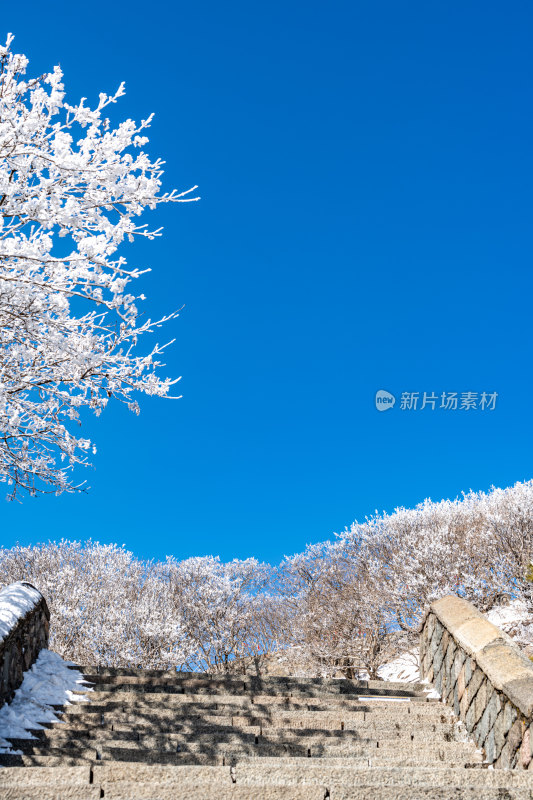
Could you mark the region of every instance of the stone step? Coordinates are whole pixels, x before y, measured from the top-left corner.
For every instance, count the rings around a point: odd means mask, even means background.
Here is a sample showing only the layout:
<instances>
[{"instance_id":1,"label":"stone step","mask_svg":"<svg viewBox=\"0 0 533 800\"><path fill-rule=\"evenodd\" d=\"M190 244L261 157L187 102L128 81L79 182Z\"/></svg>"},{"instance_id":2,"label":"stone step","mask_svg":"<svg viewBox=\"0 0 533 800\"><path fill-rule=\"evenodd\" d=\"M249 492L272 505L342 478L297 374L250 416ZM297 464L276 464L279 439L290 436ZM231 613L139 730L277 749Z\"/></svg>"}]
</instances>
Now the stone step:
<instances>
[{"instance_id":1,"label":"stone step","mask_svg":"<svg viewBox=\"0 0 533 800\"><path fill-rule=\"evenodd\" d=\"M172 715L138 715L115 712L102 717L97 716L94 720L74 717L66 718L70 729L74 720L78 719L78 729L86 729L103 727L132 728L145 728L179 732L210 731L242 730L259 735L264 729L289 730L340 731L360 730L363 719L340 718L313 719L309 717L292 719L209 716L195 718L179 717ZM374 727L392 728L390 721L388 725L382 724ZM437 720L432 728L439 724Z\"/></svg>"},{"instance_id":2,"label":"stone step","mask_svg":"<svg viewBox=\"0 0 533 800\"><path fill-rule=\"evenodd\" d=\"M372 800L531 800L533 793L530 789L503 790L498 788L492 789L484 788L482 798L480 796L478 787L401 787L389 787L385 788L373 787L371 796L368 787L349 787L332 784L327 795L330 800L369 800L370 796ZM161 800L170 800L170 794L161 796ZM147 800L155 795L147 794ZM263 792L263 786L259 790Z\"/></svg>"},{"instance_id":3,"label":"stone step","mask_svg":"<svg viewBox=\"0 0 533 800\"><path fill-rule=\"evenodd\" d=\"M128 781L113 781L100 785L82 786L33 785L22 787L10 787L2 790L2 800L94 800L101 797L101 790L106 800L199 800L324 800L325 795L333 800L369 800L369 786L350 787L342 784L331 784L327 787L318 785L280 786L269 784L248 786L236 784L223 787L204 782L184 783L177 785L155 786L153 782L139 783ZM464 787L450 786L446 788L431 786L425 787L382 787L372 786L371 800L480 800L479 787ZM484 787L482 800L531 800L533 790L524 788L506 789Z\"/></svg>"},{"instance_id":4,"label":"stone step","mask_svg":"<svg viewBox=\"0 0 533 800\"><path fill-rule=\"evenodd\" d=\"M322 738L349 737L374 740L387 739L407 741L414 739L430 740L463 741L467 733L455 724L441 723L429 725L411 724L381 724L372 722L364 723L358 722L351 727L329 730L318 730L311 728L292 728L286 729L261 726L260 736L276 739L289 738L287 739Z\"/></svg>"},{"instance_id":5,"label":"stone step","mask_svg":"<svg viewBox=\"0 0 533 800\"><path fill-rule=\"evenodd\" d=\"M354 704L366 704L375 705L379 703L392 703L396 700L403 704L406 700L418 703L435 703L434 698L428 698L426 694L407 697L395 696L385 696L367 693L334 695L330 699L310 698L299 697L295 695L271 695L253 694L249 693L243 696L230 696L233 703L274 706L287 704L296 706L300 705L310 707L317 710L331 708L340 709L349 708ZM184 702L189 698L194 698L192 702L202 702L205 697L201 695L184 694L179 696ZM217 699L216 702L225 702L225 699Z\"/></svg>"},{"instance_id":6,"label":"stone step","mask_svg":"<svg viewBox=\"0 0 533 800\"><path fill-rule=\"evenodd\" d=\"M378 752L397 752L401 746L401 753L452 753L468 755L477 751L473 742L447 741L414 742L410 740L386 739L362 739L358 737L340 736L328 739L321 736L272 738L252 735L215 737L211 736L186 738L171 734L150 736L141 735L138 739L121 737L115 738L115 731L109 731L109 736L99 737L63 737L50 740L32 739L11 739L13 747L27 754L45 755L53 749L58 750L100 750L112 748L129 748L141 751L154 749L163 752L172 752L203 749L210 752L238 749L262 752L296 753L308 756L308 751L315 755L331 750L351 752L371 756Z\"/></svg>"},{"instance_id":7,"label":"stone step","mask_svg":"<svg viewBox=\"0 0 533 800\"><path fill-rule=\"evenodd\" d=\"M232 772L237 784L245 783L249 785L271 783L278 785L299 785L303 783L317 784L329 786L336 784L351 787L397 787L401 788L414 787L433 788L452 787L478 787L478 791L487 788L498 788L505 790L516 788L533 789L532 775L527 771L517 770L489 770L481 768L457 768L444 764L425 765L407 769L398 765L388 766L384 764L378 769L373 766L364 766L360 764L334 763L329 759L298 761L286 758L282 760L278 759L266 759L242 761L236 763ZM171 781L171 772L167 772L167 779ZM484 794L480 794L480 800L484 800ZM503 791L502 798L507 797Z\"/></svg>"},{"instance_id":8,"label":"stone step","mask_svg":"<svg viewBox=\"0 0 533 800\"><path fill-rule=\"evenodd\" d=\"M415 704L430 705L441 704L434 698L429 698L425 695L408 697L353 694L335 695L330 699L293 695L270 695L246 693L237 694L219 693L186 693L162 691L167 687L161 687L161 691L136 692L129 689L127 685L118 684L111 690L95 688L88 691L77 692L81 705L86 705L122 701L130 703L144 702L149 703L170 703L186 707L193 706L200 708L207 708L215 706L261 706L270 708L281 707L324 709L347 709L353 706L389 707L401 707Z\"/></svg>"},{"instance_id":9,"label":"stone step","mask_svg":"<svg viewBox=\"0 0 533 800\"><path fill-rule=\"evenodd\" d=\"M171 670L147 670L141 669L80 666L72 668L82 672L86 680L105 680L109 682L127 680L141 683L145 682L168 681L176 683L186 681L204 685L227 683L235 683L272 688L278 692L287 687L322 687L333 693L351 692L371 689L392 691L396 690L418 692L427 691L428 685L420 682L410 683L398 681L366 680L351 680L343 678L301 678L278 676L261 676L228 674L224 675L209 675L205 673L178 672Z\"/></svg>"},{"instance_id":10,"label":"stone step","mask_svg":"<svg viewBox=\"0 0 533 800\"><path fill-rule=\"evenodd\" d=\"M378 791L388 789L403 791L417 789L433 791L445 788L454 791L462 787L471 788L478 792L477 798L485 800L488 790L505 790L499 794L502 799L509 797L504 792L519 789L532 790L531 775L523 771L506 771L428 766L409 769L398 767L384 767L379 770L362 765L346 767L328 766L331 760L321 761L318 765L308 760L302 764L295 764L296 759L285 759L283 764L277 766L265 758L260 761L238 763L233 767L183 766L179 767L133 763L118 763L93 766L93 783L105 787L105 798L112 785L127 782L132 784L157 786L159 792L198 785L216 786L222 789L228 788L232 780L238 786L266 787L270 785L295 787L304 786L309 789L314 786L318 786L347 792L354 788L365 788ZM374 800L374 792L367 794L368 800ZM257 791L257 800L264 796Z\"/></svg>"},{"instance_id":11,"label":"stone step","mask_svg":"<svg viewBox=\"0 0 533 800\"><path fill-rule=\"evenodd\" d=\"M356 731L371 727L387 730L398 729L398 720L389 718L379 719L364 715L354 716L317 718L312 716L294 718L256 717L206 715L194 717L180 716L169 713L154 713L136 714L114 711L103 715L65 715L61 724L67 730L88 730L102 727L146 729L153 730L182 732L191 731L223 731L236 728L259 734L262 730L273 729L329 731L350 730ZM450 727L453 721L437 719L423 720L427 732L435 731L443 725ZM402 727L416 727L420 721L415 718L408 717L401 720Z\"/></svg>"},{"instance_id":12,"label":"stone step","mask_svg":"<svg viewBox=\"0 0 533 800\"><path fill-rule=\"evenodd\" d=\"M470 742L419 742L384 739L346 739L327 741L316 738L301 740L272 740L262 737L237 738L226 740L192 740L184 741L171 736L143 736L139 739L72 739L55 742L43 742L31 740L18 740L14 745L26 755L48 755L73 754L74 750L85 756L95 752L101 754L127 749L143 753L150 751L165 753L194 752L217 755L232 752L263 756L282 756L286 755L307 757L334 756L374 757L390 753L394 755L401 749L401 755L416 755L441 761L455 757L478 761L475 745Z\"/></svg>"},{"instance_id":13,"label":"stone step","mask_svg":"<svg viewBox=\"0 0 533 800\"><path fill-rule=\"evenodd\" d=\"M141 736L173 736L180 740L221 740L225 737L262 737L272 741L304 741L311 738L328 740L352 734L359 739L388 740L395 742L399 747L403 742L416 741L465 741L466 732L453 726L432 726L424 729L416 726L399 729L395 726L372 726L364 727L357 725L352 728L320 729L294 728L289 729L253 726L233 727L222 728L217 726L201 725L186 725L181 727L171 723L124 725L120 724L84 725L83 720L76 724L37 733L37 740L51 742L65 740L72 738L111 738L136 740Z\"/></svg>"},{"instance_id":14,"label":"stone step","mask_svg":"<svg viewBox=\"0 0 533 800\"><path fill-rule=\"evenodd\" d=\"M102 796L101 791L101 787L92 785L83 787L66 785L62 786L52 785L51 784L26 787L10 787L2 791L1 796L2 800L99 800ZM146 796L149 797L150 793Z\"/></svg>"},{"instance_id":15,"label":"stone step","mask_svg":"<svg viewBox=\"0 0 533 800\"><path fill-rule=\"evenodd\" d=\"M0 753L0 767L46 767L53 768L57 767L90 766L93 762L95 758L82 758L75 756L71 756L61 755L57 756L43 755L27 755L12 753ZM3 768L0 772L2 774Z\"/></svg>"},{"instance_id":16,"label":"stone step","mask_svg":"<svg viewBox=\"0 0 533 800\"><path fill-rule=\"evenodd\" d=\"M254 787L245 787L237 785L230 788L218 789L209 784L198 784L189 786L161 787L156 788L151 784L136 784L129 782L117 782L103 787L105 800L134 800L138 798L145 800L322 800L326 797L336 800L480 800L478 789L469 787L461 788L436 789L432 787L425 788L373 788L371 798L366 787L358 788L332 785L327 795L325 787L306 786L292 787L281 787L265 785ZM532 794L529 789L516 789L504 794L498 789L484 791L482 800L531 800Z\"/></svg>"},{"instance_id":17,"label":"stone step","mask_svg":"<svg viewBox=\"0 0 533 800\"><path fill-rule=\"evenodd\" d=\"M205 678L207 673L199 672L182 672L172 669L165 670L157 669L110 667L90 665L79 665L71 664L68 668L81 672L84 676L93 675L112 677L127 677L143 679L167 679L179 680L180 676L188 678Z\"/></svg>"},{"instance_id":18,"label":"stone step","mask_svg":"<svg viewBox=\"0 0 533 800\"><path fill-rule=\"evenodd\" d=\"M208 710L216 707L237 709L246 708L279 709L346 710L368 707L410 706L414 704L429 704L428 698L387 698L351 695L337 696L331 701L326 701L294 696L236 695L190 695L177 693L155 692L137 693L130 691L94 691L78 694L88 699L73 704L79 709L119 703L134 705L140 704L178 707L186 709Z\"/></svg>"},{"instance_id":19,"label":"stone step","mask_svg":"<svg viewBox=\"0 0 533 800\"><path fill-rule=\"evenodd\" d=\"M431 702L424 700L395 700L348 697L343 698L338 702L328 703L290 699L278 698L273 703L264 703L264 695L259 699L255 697L238 698L225 695L211 695L208 700L197 695L187 696L177 694L153 693L138 695L129 692L109 693L90 692L87 696L90 702L77 702L64 707L57 707L57 710L68 714L93 713L103 713L106 709L112 709L118 706L141 708L148 707L173 713L182 709L182 713L202 713L217 709L226 709L234 711L262 710L266 713L284 713L288 710L292 712L310 710L317 713L360 713L371 712L384 715L391 714L403 715L408 714L437 715L444 714L453 717L452 709L439 702Z\"/></svg>"},{"instance_id":20,"label":"stone step","mask_svg":"<svg viewBox=\"0 0 533 800\"><path fill-rule=\"evenodd\" d=\"M189 756L195 762L199 756L210 757L214 763L231 763L246 756L254 759L288 757L319 759L325 757L377 760L381 763L405 763L409 761L419 763L479 763L482 757L471 743L412 744L402 745L400 754L396 743L376 742L371 746L359 743L330 744L249 742L231 743L191 743L177 744L171 741L166 742L109 740L97 743L90 742L70 743L62 747L43 747L38 744L26 744L21 755L0 755L0 763L17 764L21 758L67 758L90 762L99 760L139 761L149 763L179 763Z\"/></svg>"},{"instance_id":21,"label":"stone step","mask_svg":"<svg viewBox=\"0 0 533 800\"><path fill-rule=\"evenodd\" d=\"M148 670L135 674L131 674L132 670L120 670L111 675L106 672L99 672L89 668L79 669L86 681L119 682L130 682L139 684L148 683L168 682L176 685L186 683L199 685L242 684L249 686L263 686L281 691L288 687L323 688L331 692L338 692L360 690L395 690L419 692L428 690L428 684L420 682L409 683L400 681L366 680L352 680L340 678L329 679L325 678L299 678L295 677L242 675L231 673L224 675L208 675L204 673L182 673L169 671L155 672Z\"/></svg>"},{"instance_id":22,"label":"stone step","mask_svg":"<svg viewBox=\"0 0 533 800\"><path fill-rule=\"evenodd\" d=\"M424 769L432 768L437 769L454 769L480 771L485 771L484 763L479 758L481 754L477 753L474 761L461 759L454 761L437 762L424 760L417 761L416 757L411 756L404 758L401 751L391 756L383 752L381 756L364 758L348 758L344 755L325 755L317 758L297 756L278 756L274 757L264 756L259 759L248 755L243 755L231 761L225 762L233 768L253 765L260 769L264 769L266 765L271 772L273 768L286 767L307 770L308 767L342 770L347 769L347 781L350 786L354 778L349 770L357 769L358 771L370 769L373 775L378 773L382 769L403 769L408 766ZM312 775L309 782L313 782Z\"/></svg>"},{"instance_id":23,"label":"stone step","mask_svg":"<svg viewBox=\"0 0 533 800\"><path fill-rule=\"evenodd\" d=\"M360 714L341 718L337 717L325 723L323 719L311 717L303 720L297 720L297 725L280 725L270 717L263 719L262 724L250 725L243 724L241 717L217 715L180 716L170 713L149 712L137 715L117 710L104 714L76 714L64 715L60 722L44 724L44 730L88 730L113 727L117 729L131 728L135 729L166 732L207 731L223 731L233 727L257 732L261 730L286 728L291 731L306 730L364 730L368 729L399 730L418 728L429 732L444 729L448 730L458 724L458 730L462 728L454 719L446 716L435 717L412 715L404 716L385 716L370 714Z\"/></svg>"},{"instance_id":24,"label":"stone step","mask_svg":"<svg viewBox=\"0 0 533 800\"><path fill-rule=\"evenodd\" d=\"M222 788L209 784L168 788L156 787L152 784L136 784L129 782L118 782L103 787L105 800L135 800L139 798L143 800L325 800L325 789L317 786L293 787L285 787L268 785L255 787L237 786Z\"/></svg>"},{"instance_id":25,"label":"stone step","mask_svg":"<svg viewBox=\"0 0 533 800\"><path fill-rule=\"evenodd\" d=\"M377 707L369 704L351 705L343 708L306 705L284 705L267 706L256 704L210 704L205 706L194 704L165 703L141 700L136 703L122 699L86 704L73 704L66 707L59 707L55 709L57 716L63 720L76 716L89 717L112 713L133 713L172 716L177 718L228 717L248 717L275 718L291 716L312 715L319 719L324 717L349 718L357 717L363 719L364 715L370 715L374 718L414 719L415 714L430 720L439 720L444 716L448 719L454 718L441 706L432 706L429 711L426 706L410 706L399 711L396 707L390 708Z\"/></svg>"},{"instance_id":26,"label":"stone step","mask_svg":"<svg viewBox=\"0 0 533 800\"><path fill-rule=\"evenodd\" d=\"M163 705L152 703L111 703L96 704L81 708L77 704L55 710L57 718L64 724L76 719L85 719L89 722L94 719L111 718L120 715L125 716L138 715L140 722L146 718L172 718L179 722L187 720L205 720L215 725L217 721L225 725L227 720L236 719L261 720L250 724L264 724L269 720L292 720L296 721L308 719L320 722L332 720L360 722L374 720L377 724L386 720L400 723L416 721L425 724L451 723L454 719L453 715L442 713L440 708L434 709L432 713L426 713L424 708L420 714L418 708L402 713L363 706L343 709L319 709L280 707L271 708L260 706L224 706L202 709L195 706Z\"/></svg>"},{"instance_id":27,"label":"stone step","mask_svg":"<svg viewBox=\"0 0 533 800\"><path fill-rule=\"evenodd\" d=\"M135 693L199 694L203 696L207 695L225 693L236 695L241 693L250 694L260 694L266 697L279 697L288 696L292 697L321 696L329 700L352 696L357 697L363 695L371 697L418 699L428 699L426 691L416 691L407 688L367 687L346 686L341 692L323 687L305 686L282 686L278 688L240 682L227 682L207 683L195 681L183 681L179 682L167 681L156 682L148 680L142 682L122 679L108 680L100 680L98 676L90 676L90 681L87 685L88 689L103 692L129 691Z\"/></svg>"},{"instance_id":28,"label":"stone step","mask_svg":"<svg viewBox=\"0 0 533 800\"><path fill-rule=\"evenodd\" d=\"M43 746L59 746L59 743L72 742L93 742L114 739L121 740L144 741L149 738L179 743L190 741L253 741L257 738L263 741L296 741L313 743L351 741L363 741L369 743L376 741L391 741L398 745L412 741L435 742L462 740L459 732L452 726L442 726L436 730L420 729L416 726L407 729L371 727L348 730L318 731L311 729L292 729L262 728L259 732L243 730L227 729L202 730L168 731L134 729L127 727L121 730L101 727L81 730L72 729L46 730L33 739L9 738L13 748L22 749L29 744L38 742Z\"/></svg>"},{"instance_id":29,"label":"stone step","mask_svg":"<svg viewBox=\"0 0 533 800\"><path fill-rule=\"evenodd\" d=\"M345 760L338 766L338 760L325 759L315 762L311 759L266 759L239 761L234 766L205 766L197 765L173 766L118 762L95 765L92 770L94 784L106 786L116 781L152 784L159 787L178 787L185 784L206 783L223 787L236 780L236 785L320 785L328 787L333 784L353 786L412 787L466 786L496 788L532 788L532 774L521 770L499 770L451 768L446 765L433 765L406 770L401 767L387 767L377 770L363 764L347 766ZM24 769L23 774L44 772L50 777L50 769ZM1 770L1 775L9 770Z\"/></svg>"},{"instance_id":30,"label":"stone step","mask_svg":"<svg viewBox=\"0 0 533 800\"><path fill-rule=\"evenodd\" d=\"M120 699L129 702L170 702L178 704L196 703L206 707L212 704L226 704L237 705L258 704L272 706L289 703L337 708L344 708L354 704L394 704L411 703L434 704L438 702L435 698L430 698L424 693L414 695L406 693L382 694L368 692L336 694L326 697L309 693L274 693L270 694L246 692L236 693L216 691L182 691L180 687L163 684L157 686L147 685L139 689L134 684L120 683L109 685L99 683L90 685L89 690L79 690L76 694L83 696L92 703L99 703L109 700Z\"/></svg>"},{"instance_id":31,"label":"stone step","mask_svg":"<svg viewBox=\"0 0 533 800\"><path fill-rule=\"evenodd\" d=\"M153 765L147 765L140 763L118 763L95 765L92 770L93 783L106 787L116 782L129 782L143 784L152 784L159 787L168 786L192 785L198 783L230 788L234 785L233 770L228 766L214 766L192 765L177 766Z\"/></svg>"},{"instance_id":32,"label":"stone step","mask_svg":"<svg viewBox=\"0 0 533 800\"><path fill-rule=\"evenodd\" d=\"M204 735L229 731L261 735L261 726L243 726L234 727L228 722L224 725L207 722L201 718L177 721L172 716L164 717L143 717L124 720L124 714L112 719L110 715L106 715L107 722L97 715L88 719L82 716L74 716L67 718L67 722L57 724L53 727L46 727L46 731L56 730L88 733L100 730L131 731L148 734L183 733L193 733ZM227 721L231 718L223 718Z\"/></svg>"},{"instance_id":33,"label":"stone step","mask_svg":"<svg viewBox=\"0 0 533 800\"><path fill-rule=\"evenodd\" d=\"M232 724L235 728L241 725L255 725L279 728L285 727L290 728L299 728L331 729L341 728L346 729L350 723L360 723L361 719L359 714L351 712L341 714L317 712L285 712L287 713L266 715L254 714L247 715L243 714L231 716ZM435 723L441 718L437 716Z\"/></svg>"},{"instance_id":34,"label":"stone step","mask_svg":"<svg viewBox=\"0 0 533 800\"><path fill-rule=\"evenodd\" d=\"M79 767L38 767L21 770L15 767L11 768L7 767L0 770L0 790L4 791L10 787L21 787L51 784L77 786L88 786L91 782L91 769L87 766Z\"/></svg>"},{"instance_id":35,"label":"stone step","mask_svg":"<svg viewBox=\"0 0 533 800\"><path fill-rule=\"evenodd\" d=\"M10 753L0 753L0 767L48 767L52 768L82 766L92 766L101 763L101 759L97 758L95 750L87 750L85 755L80 755L81 751L72 748L70 753L68 749L57 751L57 755L52 755L50 750L46 750L47 755L42 754L29 755ZM175 766L200 764L198 765L212 765L223 766L225 762L224 756L214 756L202 753L194 753L158 754L158 759L153 759L147 750L148 757L142 761L147 764L156 763ZM111 763L116 760L130 762L131 758L126 759L109 759Z\"/></svg>"}]
</instances>

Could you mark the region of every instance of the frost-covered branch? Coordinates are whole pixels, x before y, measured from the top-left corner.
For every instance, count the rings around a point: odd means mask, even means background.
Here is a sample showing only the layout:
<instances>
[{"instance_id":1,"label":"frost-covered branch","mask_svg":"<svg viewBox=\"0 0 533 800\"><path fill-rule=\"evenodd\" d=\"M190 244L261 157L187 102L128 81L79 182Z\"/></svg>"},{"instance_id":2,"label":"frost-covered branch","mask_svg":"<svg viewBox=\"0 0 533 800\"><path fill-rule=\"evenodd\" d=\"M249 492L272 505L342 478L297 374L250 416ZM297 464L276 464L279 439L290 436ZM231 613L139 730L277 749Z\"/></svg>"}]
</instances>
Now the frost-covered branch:
<instances>
[{"instance_id":1,"label":"frost-covered branch","mask_svg":"<svg viewBox=\"0 0 533 800\"><path fill-rule=\"evenodd\" d=\"M12 51L12 35L0 49L0 480L11 485L11 493L72 490L76 487L71 473L75 464L86 464L91 442L72 433L84 407L99 415L113 397L138 413L137 393L166 396L175 381L158 376L165 345L154 345L141 355L137 350L139 338L177 316L177 311L155 321L140 319L138 305L145 296L132 294L131 283L147 270L129 269L119 247L140 237L153 239L161 234L138 220L145 208L154 209L161 203L192 201L194 189L161 193L162 160L152 161L144 151L152 116L138 123L128 119L113 128L104 112L124 94L123 83L113 95L100 94L98 103L92 109L83 97L77 106L66 102L61 68L34 79L25 79L28 58Z\"/></svg>"}]
</instances>

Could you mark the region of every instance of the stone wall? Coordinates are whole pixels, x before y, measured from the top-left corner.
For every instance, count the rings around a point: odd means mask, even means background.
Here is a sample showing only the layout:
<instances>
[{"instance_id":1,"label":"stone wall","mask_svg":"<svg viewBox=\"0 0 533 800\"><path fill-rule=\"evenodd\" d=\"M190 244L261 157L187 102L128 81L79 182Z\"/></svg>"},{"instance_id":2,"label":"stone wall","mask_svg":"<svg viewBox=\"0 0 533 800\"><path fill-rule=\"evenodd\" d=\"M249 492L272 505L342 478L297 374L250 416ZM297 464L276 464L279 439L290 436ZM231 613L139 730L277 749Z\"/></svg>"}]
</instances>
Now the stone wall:
<instances>
[{"instance_id":1,"label":"stone wall","mask_svg":"<svg viewBox=\"0 0 533 800\"><path fill-rule=\"evenodd\" d=\"M50 615L45 599L37 589L27 582L23 581L9 585L0 591L0 707L11 700L16 690L22 682L24 671L30 668L36 659L40 650L47 647L48 641Z\"/></svg>"},{"instance_id":2,"label":"stone wall","mask_svg":"<svg viewBox=\"0 0 533 800\"><path fill-rule=\"evenodd\" d=\"M445 702L452 706L479 747L483 748L486 761L498 768L512 768L533 769L533 663L524 655L507 635L490 622L468 602L450 594L433 603L422 624L420 642L421 677L431 681Z\"/></svg>"}]
</instances>

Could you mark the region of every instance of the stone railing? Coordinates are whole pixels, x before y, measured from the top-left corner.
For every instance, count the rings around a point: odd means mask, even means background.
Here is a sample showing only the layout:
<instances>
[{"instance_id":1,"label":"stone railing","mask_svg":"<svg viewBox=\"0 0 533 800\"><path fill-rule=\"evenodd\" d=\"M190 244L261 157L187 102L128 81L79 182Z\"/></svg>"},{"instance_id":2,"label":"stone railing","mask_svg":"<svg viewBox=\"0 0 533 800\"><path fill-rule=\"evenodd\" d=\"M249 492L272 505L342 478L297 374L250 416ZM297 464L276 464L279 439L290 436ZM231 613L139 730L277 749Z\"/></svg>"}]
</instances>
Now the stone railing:
<instances>
[{"instance_id":1,"label":"stone railing","mask_svg":"<svg viewBox=\"0 0 533 800\"><path fill-rule=\"evenodd\" d=\"M486 761L495 767L533 769L533 664L517 647L507 635L491 623L466 600L450 595L433 602L422 624L420 642L421 676L432 683L445 702L452 706L479 747L483 748Z\"/></svg>"},{"instance_id":2,"label":"stone railing","mask_svg":"<svg viewBox=\"0 0 533 800\"><path fill-rule=\"evenodd\" d=\"M38 590L29 583L22 581L9 585L0 591L0 706L10 701L23 680L23 674L35 661L41 649L47 647L50 615L45 599Z\"/></svg>"}]
</instances>

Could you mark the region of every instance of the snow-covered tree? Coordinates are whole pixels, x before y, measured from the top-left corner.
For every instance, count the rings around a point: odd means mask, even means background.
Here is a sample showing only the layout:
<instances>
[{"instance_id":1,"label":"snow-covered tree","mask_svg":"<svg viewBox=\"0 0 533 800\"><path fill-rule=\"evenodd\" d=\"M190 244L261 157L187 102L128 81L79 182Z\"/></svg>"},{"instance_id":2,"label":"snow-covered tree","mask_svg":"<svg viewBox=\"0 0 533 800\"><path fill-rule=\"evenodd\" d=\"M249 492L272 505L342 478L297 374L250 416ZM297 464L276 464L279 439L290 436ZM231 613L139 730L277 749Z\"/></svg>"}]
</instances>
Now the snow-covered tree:
<instances>
[{"instance_id":1,"label":"snow-covered tree","mask_svg":"<svg viewBox=\"0 0 533 800\"><path fill-rule=\"evenodd\" d=\"M361 672L368 672L374 679L378 668L396 649L398 635L390 629L391 615L384 602L380 587L369 581L363 560L355 553L345 547L343 542L326 542L321 544L308 546L303 553L284 559L280 569L283 594L286 614L282 621L284 636L279 637L287 647L286 660L300 672L328 676L339 673L351 678L356 677Z\"/></svg>"},{"instance_id":2,"label":"snow-covered tree","mask_svg":"<svg viewBox=\"0 0 533 800\"><path fill-rule=\"evenodd\" d=\"M271 648L272 640L265 619L265 613L270 607L264 593L271 574L271 568L252 558L222 563L218 557L207 556L190 558L181 562L168 558L165 565L172 594L175 613L180 620L188 641L194 645L194 658L190 663L190 668L214 672L225 672L243 668L257 657L265 654Z\"/></svg>"},{"instance_id":3,"label":"snow-covered tree","mask_svg":"<svg viewBox=\"0 0 533 800\"><path fill-rule=\"evenodd\" d=\"M89 542L85 543L63 541L56 543L6 549L0 548L0 587L25 577L45 595L51 614L50 647L61 655L78 663L111 666L142 666L146 668L178 668L195 661L196 645L186 634L178 612L173 608L168 581L164 580L158 564L137 559L122 547Z\"/></svg>"},{"instance_id":4,"label":"snow-covered tree","mask_svg":"<svg viewBox=\"0 0 533 800\"><path fill-rule=\"evenodd\" d=\"M483 612L491 611L507 620L505 602L519 603L520 619L508 618L508 630L520 644L533 646L533 480L505 489L466 494L459 500L421 503L413 509L399 508L392 514L378 514L345 530L332 541L308 546L303 552L287 558L277 568L248 559L224 563L212 556L160 562L141 561L119 546L65 541L29 547L0 548L0 587L25 578L42 590L52 610L51 646L62 655L77 662L119 666L172 667L215 673L266 670L272 658L283 663L283 668L293 674L354 676L363 670L376 677L381 666L417 644L420 619L431 601L450 592L466 597Z\"/></svg>"},{"instance_id":5,"label":"snow-covered tree","mask_svg":"<svg viewBox=\"0 0 533 800\"><path fill-rule=\"evenodd\" d=\"M112 397L138 412L136 393L165 396L174 382L157 374L164 345L156 345L139 352L137 340L177 314L173 313L154 322L140 317L138 306L145 296L133 294L131 285L145 270L129 268L119 248L125 240L132 242L138 237L153 239L161 233L138 220L145 208L153 209L160 203L189 201L191 191L161 193L162 160L150 160L144 149L152 116L138 123L128 119L113 127L105 114L125 92L123 83L113 95L102 94L92 108L83 97L77 105L67 104L60 67L38 78L26 79L27 57L12 52L12 35L0 49L0 481L10 483L12 497L18 490L59 492L76 488L71 472L76 463L87 463L87 453L94 448L88 440L72 432L84 407L100 414Z\"/></svg>"}]
</instances>

